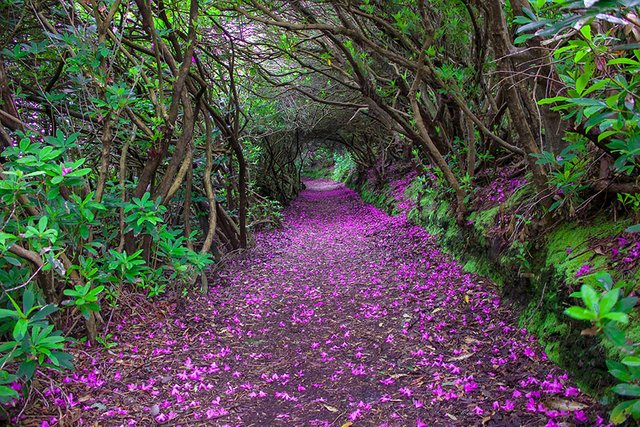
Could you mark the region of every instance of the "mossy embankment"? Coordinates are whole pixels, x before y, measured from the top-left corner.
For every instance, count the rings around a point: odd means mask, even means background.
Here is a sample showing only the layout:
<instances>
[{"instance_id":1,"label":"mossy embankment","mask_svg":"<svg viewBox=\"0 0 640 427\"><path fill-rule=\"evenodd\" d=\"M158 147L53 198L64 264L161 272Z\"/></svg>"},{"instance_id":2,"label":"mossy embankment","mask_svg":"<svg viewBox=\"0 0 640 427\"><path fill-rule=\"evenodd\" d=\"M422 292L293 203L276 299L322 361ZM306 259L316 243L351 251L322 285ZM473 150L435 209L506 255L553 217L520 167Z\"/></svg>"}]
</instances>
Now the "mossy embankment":
<instances>
[{"instance_id":1,"label":"mossy embankment","mask_svg":"<svg viewBox=\"0 0 640 427\"><path fill-rule=\"evenodd\" d=\"M525 229L531 225L523 216L514 214L515 208L531 196L527 186L518 189L503 202L471 212L462 227L456 222L446 198L437 196L436 189L425 189L424 182L414 181L405 188L403 197L399 197L398 187L391 184L376 188L366 183L358 184L353 180L347 184L360 193L364 200L391 213L407 210L408 218L437 236L442 247L461 263L466 271L490 278L497 285L506 301L517 311L520 325L536 335L550 359L570 372L583 389L608 401L606 389L612 383L604 363L606 358L618 359L615 349L597 336L586 336L580 333L589 325L571 319L562 312L569 306L577 302L569 296L584 282L595 281L594 277L587 275L576 277L576 272L585 265L590 265L590 272L611 268L609 254L600 248L592 246L594 241L615 239L631 222L627 220L612 220L603 215L587 221L557 223L534 233ZM637 319L628 326L628 336L640 336L640 323ZM637 271L626 280L638 280ZM408 210L406 200L410 201Z\"/></svg>"}]
</instances>

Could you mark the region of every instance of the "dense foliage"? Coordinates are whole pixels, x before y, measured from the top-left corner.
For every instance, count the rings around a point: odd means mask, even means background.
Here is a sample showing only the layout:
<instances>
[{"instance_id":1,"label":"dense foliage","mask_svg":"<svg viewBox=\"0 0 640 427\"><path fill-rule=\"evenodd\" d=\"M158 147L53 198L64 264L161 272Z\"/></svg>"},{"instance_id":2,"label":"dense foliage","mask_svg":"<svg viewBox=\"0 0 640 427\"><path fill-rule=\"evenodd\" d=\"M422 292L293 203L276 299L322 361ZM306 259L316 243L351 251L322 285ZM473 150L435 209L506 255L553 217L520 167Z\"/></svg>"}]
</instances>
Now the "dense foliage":
<instances>
[{"instance_id":1,"label":"dense foliage","mask_svg":"<svg viewBox=\"0 0 640 427\"><path fill-rule=\"evenodd\" d=\"M519 220L533 236L556 219L580 217L604 206L615 215L620 208L640 216L639 155L640 19L636 0L514 0L406 1L152 0L23 1L7 0L0 5L0 276L3 291L0 297L0 400L11 403L39 368L70 368L64 335L98 340L109 331L104 308L115 309L126 295L140 293L151 299L167 291L186 293L199 281L206 290L205 269L228 253L250 247L252 229L279 224L279 208L293 199L303 185L300 178L305 164L335 163L334 178L343 179L354 169L380 182L399 165L412 164L426 179L438 182L439 197L449 197L460 225L497 179L529 186L532 196ZM570 312L587 320L621 322L633 306L627 292L610 285L601 296L608 313ZM640 413L628 403L616 418ZM598 298L581 293L588 311ZM500 167L515 171L510 177L495 174ZM621 395L640 396L636 389L625 388ZM636 369L635 358L625 369Z\"/></svg>"}]
</instances>

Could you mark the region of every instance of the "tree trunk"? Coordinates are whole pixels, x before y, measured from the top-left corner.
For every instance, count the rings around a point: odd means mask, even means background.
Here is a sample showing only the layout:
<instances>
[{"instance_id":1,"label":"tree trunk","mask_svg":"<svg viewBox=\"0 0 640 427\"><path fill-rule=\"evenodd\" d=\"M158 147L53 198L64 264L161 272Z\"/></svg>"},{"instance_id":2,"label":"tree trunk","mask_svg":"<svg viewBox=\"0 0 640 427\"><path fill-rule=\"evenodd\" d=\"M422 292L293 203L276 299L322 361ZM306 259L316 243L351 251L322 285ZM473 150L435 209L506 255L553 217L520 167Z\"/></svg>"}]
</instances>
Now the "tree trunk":
<instances>
[{"instance_id":1,"label":"tree trunk","mask_svg":"<svg viewBox=\"0 0 640 427\"><path fill-rule=\"evenodd\" d=\"M504 80L505 92L513 126L518 136L519 145L526 153L525 159L533 175L534 186L539 193L546 193L547 189L546 174L542 166L537 164L534 155L540 153L540 149L535 140L529 124L538 121L526 116L518 85L513 78L515 68L511 61L512 52L515 48L511 42L503 12L501 3L493 0L485 0L487 11L488 27L491 28L491 39L498 68L500 75L506 76Z\"/></svg>"},{"instance_id":2,"label":"tree trunk","mask_svg":"<svg viewBox=\"0 0 640 427\"><path fill-rule=\"evenodd\" d=\"M189 157L189 167L187 173L185 194L183 214L184 228L184 235L186 239L186 243L189 250L194 251L193 241L191 237L191 211L192 195L193 173L193 169L191 160Z\"/></svg>"},{"instance_id":3,"label":"tree trunk","mask_svg":"<svg viewBox=\"0 0 640 427\"><path fill-rule=\"evenodd\" d=\"M232 138L231 145L239 164L238 183L238 191L239 195L238 206L240 248L246 248L248 243L247 232L247 226L246 222L247 218L247 206L248 174L246 160L245 160L241 144L236 138Z\"/></svg>"},{"instance_id":4,"label":"tree trunk","mask_svg":"<svg viewBox=\"0 0 640 427\"><path fill-rule=\"evenodd\" d=\"M24 130L22 123L19 119L19 114L15 105L13 97L10 88L9 79L3 61L0 59L0 109L1 109L10 116L0 115L0 123L11 130Z\"/></svg>"},{"instance_id":5,"label":"tree trunk","mask_svg":"<svg viewBox=\"0 0 640 427\"><path fill-rule=\"evenodd\" d=\"M207 160L205 170L202 178L204 184L206 196L209 203L208 218L208 229L200 253L203 254L207 253L210 249L214 239L217 226L217 216L215 195L211 179L211 176L213 168L213 150L212 125L211 120L207 113L205 113L206 139L206 158Z\"/></svg>"}]
</instances>

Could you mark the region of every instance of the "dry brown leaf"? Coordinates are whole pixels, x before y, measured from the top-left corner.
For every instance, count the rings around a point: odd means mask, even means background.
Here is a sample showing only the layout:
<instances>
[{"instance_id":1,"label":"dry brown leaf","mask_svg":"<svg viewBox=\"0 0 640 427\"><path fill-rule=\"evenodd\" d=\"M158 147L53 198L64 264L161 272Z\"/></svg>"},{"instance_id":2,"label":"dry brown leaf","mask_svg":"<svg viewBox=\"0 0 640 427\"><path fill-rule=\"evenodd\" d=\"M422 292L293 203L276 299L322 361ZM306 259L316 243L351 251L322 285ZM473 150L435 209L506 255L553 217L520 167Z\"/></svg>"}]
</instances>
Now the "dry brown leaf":
<instances>
[{"instance_id":1,"label":"dry brown leaf","mask_svg":"<svg viewBox=\"0 0 640 427\"><path fill-rule=\"evenodd\" d=\"M587 407L587 405L577 402L565 399L557 398L551 398L544 401L544 403L548 408L563 411L572 411L581 410Z\"/></svg>"},{"instance_id":2,"label":"dry brown leaf","mask_svg":"<svg viewBox=\"0 0 640 427\"><path fill-rule=\"evenodd\" d=\"M332 406L325 404L322 405L329 411L334 413L339 411L338 410L338 409Z\"/></svg>"},{"instance_id":3,"label":"dry brown leaf","mask_svg":"<svg viewBox=\"0 0 640 427\"><path fill-rule=\"evenodd\" d=\"M396 379L403 377L408 376L407 374L394 374L390 376L391 378Z\"/></svg>"},{"instance_id":4,"label":"dry brown leaf","mask_svg":"<svg viewBox=\"0 0 640 427\"><path fill-rule=\"evenodd\" d=\"M465 354L448 359L448 361L457 361L464 360L474 355L476 353L467 353L469 354Z\"/></svg>"},{"instance_id":5,"label":"dry brown leaf","mask_svg":"<svg viewBox=\"0 0 640 427\"><path fill-rule=\"evenodd\" d=\"M586 329L585 329L581 331L581 335L584 336L594 336L598 334L599 332L599 328L595 327L590 328Z\"/></svg>"}]
</instances>

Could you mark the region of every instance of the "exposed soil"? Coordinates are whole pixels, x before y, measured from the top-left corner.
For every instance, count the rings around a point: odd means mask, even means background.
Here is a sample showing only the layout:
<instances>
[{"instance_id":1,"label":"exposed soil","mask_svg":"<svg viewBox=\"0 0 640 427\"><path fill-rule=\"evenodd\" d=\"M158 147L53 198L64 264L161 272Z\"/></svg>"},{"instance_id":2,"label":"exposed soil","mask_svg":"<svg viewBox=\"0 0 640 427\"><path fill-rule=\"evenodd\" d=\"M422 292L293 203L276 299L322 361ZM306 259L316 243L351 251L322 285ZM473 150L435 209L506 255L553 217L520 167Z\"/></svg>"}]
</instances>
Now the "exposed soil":
<instances>
[{"instance_id":1,"label":"exposed soil","mask_svg":"<svg viewBox=\"0 0 640 427\"><path fill-rule=\"evenodd\" d=\"M89 348L77 353L79 370L58 384L39 378L42 395L34 394L23 422L27 425L151 426L159 424L189 426L507 426L600 425L596 403L578 391L567 375L548 361L534 338L515 324L514 314L488 282L463 272L460 266L440 250L434 238L402 216L391 217L361 201L357 194L329 180L307 181L307 190L287 209L283 229L257 234L257 247L220 271L208 296L191 295L185 304L158 303L153 313L119 319L113 349Z\"/></svg>"}]
</instances>

